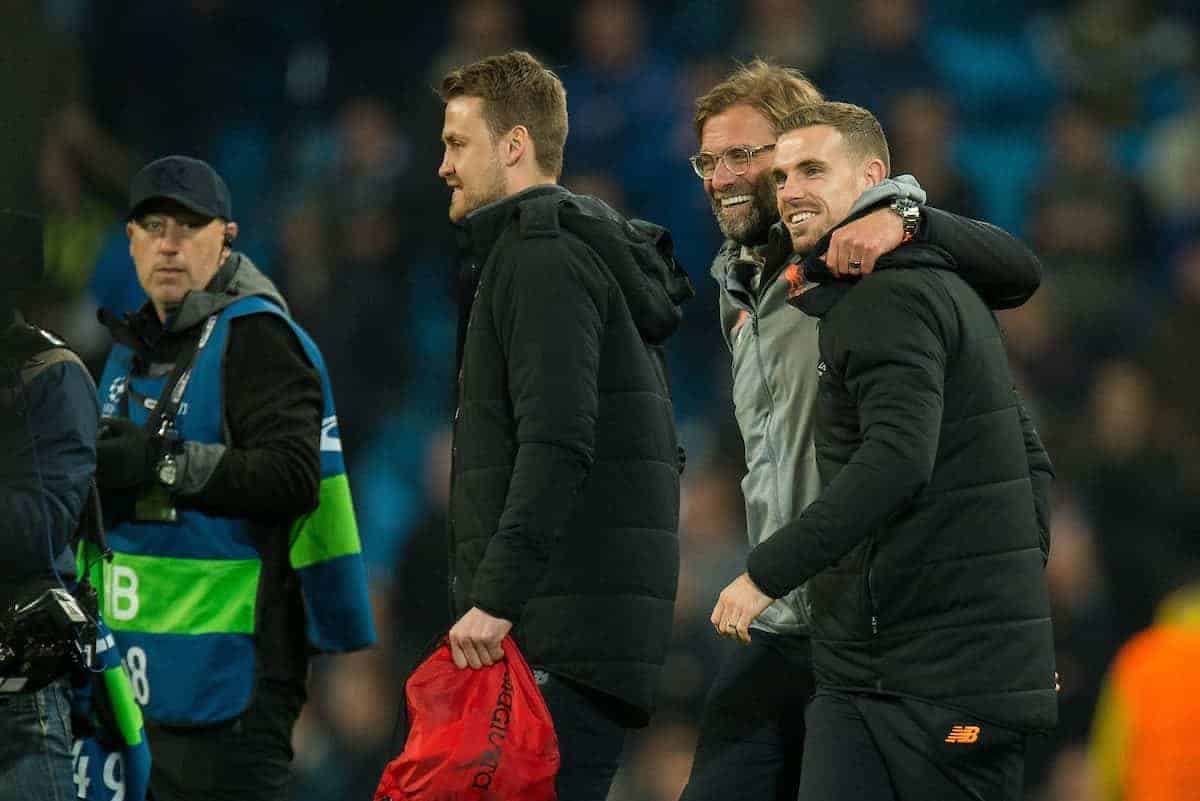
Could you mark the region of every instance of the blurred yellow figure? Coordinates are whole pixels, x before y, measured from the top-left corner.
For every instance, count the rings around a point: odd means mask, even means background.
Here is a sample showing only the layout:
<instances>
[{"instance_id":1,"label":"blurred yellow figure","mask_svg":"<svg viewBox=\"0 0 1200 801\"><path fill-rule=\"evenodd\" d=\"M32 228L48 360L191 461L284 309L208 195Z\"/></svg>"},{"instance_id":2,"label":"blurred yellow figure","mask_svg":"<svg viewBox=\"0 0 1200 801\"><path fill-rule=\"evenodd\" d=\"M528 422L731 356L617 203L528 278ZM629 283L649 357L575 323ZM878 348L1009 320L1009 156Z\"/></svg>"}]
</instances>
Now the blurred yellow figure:
<instances>
[{"instance_id":1,"label":"blurred yellow figure","mask_svg":"<svg viewBox=\"0 0 1200 801\"><path fill-rule=\"evenodd\" d=\"M1092 734L1091 759L1097 801L1194 801L1200 791L1200 741L1193 728L1200 719L1200 582L1194 582L1170 596L1163 603L1155 624L1126 643L1116 657L1098 707Z\"/></svg>"}]
</instances>

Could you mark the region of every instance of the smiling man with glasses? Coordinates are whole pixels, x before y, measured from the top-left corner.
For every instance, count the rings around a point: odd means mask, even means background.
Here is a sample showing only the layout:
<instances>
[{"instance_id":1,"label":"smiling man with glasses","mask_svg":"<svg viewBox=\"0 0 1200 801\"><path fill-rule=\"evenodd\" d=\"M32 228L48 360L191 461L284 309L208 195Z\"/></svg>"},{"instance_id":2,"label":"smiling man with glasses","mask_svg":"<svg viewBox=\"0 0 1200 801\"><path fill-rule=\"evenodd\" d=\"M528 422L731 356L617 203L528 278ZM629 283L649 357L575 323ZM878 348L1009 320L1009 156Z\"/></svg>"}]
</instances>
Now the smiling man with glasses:
<instances>
[{"instance_id":1,"label":"smiling man with glasses","mask_svg":"<svg viewBox=\"0 0 1200 801\"><path fill-rule=\"evenodd\" d=\"M774 191L769 182L753 178L769 163L769 156L775 145L771 142L757 145L734 144L717 153L703 151L689 158L694 171L705 183L715 215L723 233L731 239L743 243L765 236L766 229L774 219ZM746 111L734 110L734 116L746 116ZM754 164L761 154L766 154L761 160L762 164ZM743 177L754 169L750 178Z\"/></svg>"},{"instance_id":2,"label":"smiling man with glasses","mask_svg":"<svg viewBox=\"0 0 1200 801\"><path fill-rule=\"evenodd\" d=\"M788 298L803 289L803 275L791 256L799 246L781 224L771 172L779 124L798 107L823 100L820 93L800 72L759 61L740 67L696 102L695 126L701 149L690 161L712 205L714 217L726 239L710 270L720 289L720 321L733 361L733 404L746 449L747 473L742 483L749 545L756 546L784 523L799 516L820 490L812 432L819 360L816 319L787 306ZM794 801L798 789L805 731L804 708L814 689L810 652L808 604L803 586L772 603L754 622L738 619L713 619L720 633L745 645L728 654L709 691L691 776L682 801ZM953 255L958 270L993 306L1018 305L1035 291L1041 276L1037 260L1024 246L999 229L921 205L926 196L913 178L905 176L881 181L856 200L850 215L860 217L835 231L824 258L835 275L858 278L873 271L876 259L910 240L933 243ZM821 210L817 199L807 194L789 206L789 221L798 231Z\"/></svg>"}]
</instances>

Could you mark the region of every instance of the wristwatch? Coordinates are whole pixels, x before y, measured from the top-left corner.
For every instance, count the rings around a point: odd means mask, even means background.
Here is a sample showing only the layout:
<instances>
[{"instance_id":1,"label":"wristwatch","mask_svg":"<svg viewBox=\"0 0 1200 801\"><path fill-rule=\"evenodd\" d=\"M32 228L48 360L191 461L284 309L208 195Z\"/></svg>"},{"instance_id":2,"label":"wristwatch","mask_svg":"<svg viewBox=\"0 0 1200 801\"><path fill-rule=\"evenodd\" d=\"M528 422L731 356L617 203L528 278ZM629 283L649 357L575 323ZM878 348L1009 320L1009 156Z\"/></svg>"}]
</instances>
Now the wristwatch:
<instances>
[{"instance_id":1,"label":"wristwatch","mask_svg":"<svg viewBox=\"0 0 1200 801\"><path fill-rule=\"evenodd\" d=\"M903 230L902 244L910 242L916 235L921 220L920 207L916 202L909 198L896 198L889 207L891 211L899 216L902 222Z\"/></svg>"}]
</instances>

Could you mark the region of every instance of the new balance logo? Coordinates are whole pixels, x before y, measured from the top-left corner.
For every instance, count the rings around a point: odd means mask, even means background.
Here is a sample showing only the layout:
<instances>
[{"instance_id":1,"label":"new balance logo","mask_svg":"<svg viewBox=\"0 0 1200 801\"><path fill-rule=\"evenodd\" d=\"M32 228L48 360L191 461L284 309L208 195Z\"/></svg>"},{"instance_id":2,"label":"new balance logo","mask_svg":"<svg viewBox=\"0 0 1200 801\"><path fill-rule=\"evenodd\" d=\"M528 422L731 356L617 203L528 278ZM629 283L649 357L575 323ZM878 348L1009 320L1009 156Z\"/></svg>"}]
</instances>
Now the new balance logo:
<instances>
[{"instance_id":1,"label":"new balance logo","mask_svg":"<svg viewBox=\"0 0 1200 801\"><path fill-rule=\"evenodd\" d=\"M977 742L981 730L979 726L970 726L956 725L951 728L949 735L943 740L947 743L958 744L971 744Z\"/></svg>"}]
</instances>

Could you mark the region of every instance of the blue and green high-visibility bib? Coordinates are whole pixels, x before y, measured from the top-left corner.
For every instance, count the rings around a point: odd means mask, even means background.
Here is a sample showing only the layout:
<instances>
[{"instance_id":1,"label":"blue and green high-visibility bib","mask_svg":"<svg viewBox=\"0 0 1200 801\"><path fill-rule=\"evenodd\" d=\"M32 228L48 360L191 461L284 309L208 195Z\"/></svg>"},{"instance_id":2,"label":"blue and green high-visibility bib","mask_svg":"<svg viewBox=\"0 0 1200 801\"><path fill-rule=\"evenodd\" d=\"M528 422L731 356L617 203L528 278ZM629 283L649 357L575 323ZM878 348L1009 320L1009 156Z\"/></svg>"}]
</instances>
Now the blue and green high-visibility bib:
<instances>
[{"instance_id":1,"label":"blue and green high-visibility bib","mask_svg":"<svg viewBox=\"0 0 1200 801\"><path fill-rule=\"evenodd\" d=\"M163 723L198 724L227 720L240 714L249 702L255 675L254 640L261 561L249 522L209 516L194 510L180 509L175 523L124 522L108 533L114 559L102 565L96 584L105 616L123 652L136 699L149 719ZM309 336L272 302L258 296L237 300L206 324L174 424L184 442L224 443L222 365L233 319L253 314L272 313L289 323L321 377L324 400L319 507L292 525L289 561L300 577L305 604L307 637L317 651L344 652L369 646L375 639L358 531L342 455L332 391L323 358ZM115 344L98 388L104 415L113 415L126 395L129 419L144 425L168 378L132 374L133 351Z\"/></svg>"}]
</instances>

